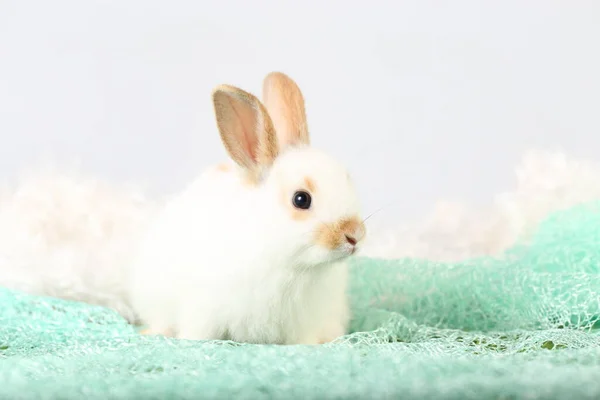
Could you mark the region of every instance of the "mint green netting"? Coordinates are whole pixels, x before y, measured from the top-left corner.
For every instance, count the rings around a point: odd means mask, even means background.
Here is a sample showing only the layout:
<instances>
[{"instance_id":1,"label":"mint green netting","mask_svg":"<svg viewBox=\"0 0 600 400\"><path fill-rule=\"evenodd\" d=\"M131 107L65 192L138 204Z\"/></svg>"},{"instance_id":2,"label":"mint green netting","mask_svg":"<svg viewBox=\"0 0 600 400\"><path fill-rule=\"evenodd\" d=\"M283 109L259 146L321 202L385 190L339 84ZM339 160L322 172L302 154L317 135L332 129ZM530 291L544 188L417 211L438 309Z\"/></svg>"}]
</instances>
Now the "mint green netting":
<instances>
[{"instance_id":1,"label":"mint green netting","mask_svg":"<svg viewBox=\"0 0 600 400\"><path fill-rule=\"evenodd\" d=\"M141 336L116 313L102 308L58 300L34 297L6 290L0 292L0 399L60 398L65 399L269 398L330 399L340 398L483 399L600 399L600 207L590 205L555 214L541 225L536 235L498 259L486 258L450 264L416 260L383 261L357 258L352 267L353 334L325 346L255 346L224 342L202 343Z\"/></svg>"}]
</instances>

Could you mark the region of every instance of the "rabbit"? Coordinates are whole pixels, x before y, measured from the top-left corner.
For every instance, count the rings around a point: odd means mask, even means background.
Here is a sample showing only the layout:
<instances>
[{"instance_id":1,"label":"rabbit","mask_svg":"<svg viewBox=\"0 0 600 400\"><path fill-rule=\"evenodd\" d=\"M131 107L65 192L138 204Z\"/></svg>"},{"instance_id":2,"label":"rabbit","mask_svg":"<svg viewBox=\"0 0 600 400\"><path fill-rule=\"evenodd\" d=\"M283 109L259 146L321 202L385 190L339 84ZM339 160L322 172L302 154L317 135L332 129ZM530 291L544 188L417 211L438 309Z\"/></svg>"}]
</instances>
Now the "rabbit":
<instances>
[{"instance_id":1,"label":"rabbit","mask_svg":"<svg viewBox=\"0 0 600 400\"><path fill-rule=\"evenodd\" d=\"M346 333L350 316L347 294L348 259L355 254L366 234L355 187L347 169L329 155L310 146L303 96L295 81L281 72L270 72L263 81L263 103L250 93L229 85L219 85L212 94L217 124L222 142L232 162L211 167L165 207L143 239L131 271L131 302L139 318L147 327L143 334L170 336L190 340L228 340L245 343L290 345L297 344L315 345L330 342Z\"/></svg>"}]
</instances>

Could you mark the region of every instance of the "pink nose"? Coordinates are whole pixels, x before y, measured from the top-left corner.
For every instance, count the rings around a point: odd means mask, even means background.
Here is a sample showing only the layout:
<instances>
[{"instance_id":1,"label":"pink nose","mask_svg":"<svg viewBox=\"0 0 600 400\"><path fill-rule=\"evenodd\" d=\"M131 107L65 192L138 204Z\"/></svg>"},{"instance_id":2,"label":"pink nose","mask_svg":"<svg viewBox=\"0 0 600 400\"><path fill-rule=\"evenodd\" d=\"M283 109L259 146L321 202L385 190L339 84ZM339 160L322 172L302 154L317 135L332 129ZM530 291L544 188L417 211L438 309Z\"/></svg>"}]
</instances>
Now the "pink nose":
<instances>
[{"instance_id":1,"label":"pink nose","mask_svg":"<svg viewBox=\"0 0 600 400\"><path fill-rule=\"evenodd\" d=\"M348 235L349 234L345 234L345 237L347 241L350 245L355 246L357 244L357 240L353 237Z\"/></svg>"}]
</instances>

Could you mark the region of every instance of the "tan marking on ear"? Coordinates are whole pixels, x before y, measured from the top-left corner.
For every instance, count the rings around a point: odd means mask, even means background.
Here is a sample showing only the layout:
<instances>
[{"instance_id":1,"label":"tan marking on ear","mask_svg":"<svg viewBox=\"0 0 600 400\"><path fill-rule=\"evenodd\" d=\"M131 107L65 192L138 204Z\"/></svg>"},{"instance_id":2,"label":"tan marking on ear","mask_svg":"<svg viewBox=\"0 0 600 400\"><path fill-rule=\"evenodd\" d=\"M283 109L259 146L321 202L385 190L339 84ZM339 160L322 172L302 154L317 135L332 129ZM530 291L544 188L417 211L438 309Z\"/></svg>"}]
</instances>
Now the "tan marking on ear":
<instances>
[{"instance_id":1,"label":"tan marking on ear","mask_svg":"<svg viewBox=\"0 0 600 400\"><path fill-rule=\"evenodd\" d=\"M238 88L227 85L221 85L213 90L212 97L216 119L222 142L231 159L246 170L258 170L270 166L278 154L278 147L276 134L271 119L262 103L253 95Z\"/></svg>"},{"instance_id":2,"label":"tan marking on ear","mask_svg":"<svg viewBox=\"0 0 600 400\"><path fill-rule=\"evenodd\" d=\"M365 228L363 222L357 217L351 217L349 218L345 218L333 224L323 224L317 229L316 236L316 242L321 245L331 250L333 250L339 247L346 242L345 234L353 237L358 244L365 236Z\"/></svg>"},{"instance_id":3,"label":"tan marking on ear","mask_svg":"<svg viewBox=\"0 0 600 400\"><path fill-rule=\"evenodd\" d=\"M259 143L258 155L259 155L258 161L261 166L270 166L278 155L279 153L279 146L274 126L271 118L266 108L259 100L255 98L259 109L260 122L263 126L264 134Z\"/></svg>"},{"instance_id":4,"label":"tan marking on ear","mask_svg":"<svg viewBox=\"0 0 600 400\"><path fill-rule=\"evenodd\" d=\"M295 82L288 76L280 72L272 72L266 76L263 82L263 101L273 122L279 143L280 148L284 148L288 146L303 145L307 145L310 143L303 95Z\"/></svg>"},{"instance_id":5,"label":"tan marking on ear","mask_svg":"<svg viewBox=\"0 0 600 400\"><path fill-rule=\"evenodd\" d=\"M306 190L308 190L309 193L315 193L316 189L316 187L314 181L314 180L309 177L305 177L304 179L304 183Z\"/></svg>"}]
</instances>

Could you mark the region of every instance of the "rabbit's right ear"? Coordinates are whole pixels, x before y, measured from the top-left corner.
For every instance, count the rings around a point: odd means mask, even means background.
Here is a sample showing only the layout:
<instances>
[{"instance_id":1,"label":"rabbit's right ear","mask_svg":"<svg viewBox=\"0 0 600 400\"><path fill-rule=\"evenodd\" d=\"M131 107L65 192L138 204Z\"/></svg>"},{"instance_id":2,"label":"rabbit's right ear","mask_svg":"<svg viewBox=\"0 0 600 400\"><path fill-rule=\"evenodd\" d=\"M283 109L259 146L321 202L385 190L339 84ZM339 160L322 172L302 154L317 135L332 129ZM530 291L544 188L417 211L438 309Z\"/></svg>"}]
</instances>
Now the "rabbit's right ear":
<instances>
[{"instance_id":1,"label":"rabbit's right ear","mask_svg":"<svg viewBox=\"0 0 600 400\"><path fill-rule=\"evenodd\" d=\"M303 95L297 84L288 76L280 72L272 72L265 77L263 84L263 101L267 109L273 120L279 144L282 149L289 146L308 145L310 142Z\"/></svg>"},{"instance_id":2,"label":"rabbit's right ear","mask_svg":"<svg viewBox=\"0 0 600 400\"><path fill-rule=\"evenodd\" d=\"M227 85L220 85L214 90L212 95L217 123L221 138L226 150L232 159L240 166L252 173L257 173L264 167L269 167L277 156L278 150L277 140L271 119L261 102L254 96L238 88Z\"/></svg>"}]
</instances>

